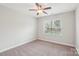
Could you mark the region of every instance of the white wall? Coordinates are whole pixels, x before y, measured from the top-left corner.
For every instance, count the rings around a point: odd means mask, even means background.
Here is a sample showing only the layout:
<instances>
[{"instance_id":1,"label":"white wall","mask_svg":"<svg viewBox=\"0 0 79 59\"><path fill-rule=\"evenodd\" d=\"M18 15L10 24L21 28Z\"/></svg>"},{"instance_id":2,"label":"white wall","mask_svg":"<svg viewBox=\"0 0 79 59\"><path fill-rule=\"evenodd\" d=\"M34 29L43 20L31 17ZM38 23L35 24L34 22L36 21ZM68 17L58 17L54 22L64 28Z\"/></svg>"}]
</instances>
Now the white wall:
<instances>
[{"instance_id":1,"label":"white wall","mask_svg":"<svg viewBox=\"0 0 79 59\"><path fill-rule=\"evenodd\" d=\"M76 48L79 54L79 6L76 11Z\"/></svg>"},{"instance_id":2,"label":"white wall","mask_svg":"<svg viewBox=\"0 0 79 59\"><path fill-rule=\"evenodd\" d=\"M39 23L38 28L38 39L44 40L57 43L71 46L74 46L75 45L74 41L75 43L75 24L74 26L75 22L74 23L75 19L75 14L74 13L76 12L72 11L69 11L71 12L67 12L60 14L54 15L50 15L50 16L38 18L38 25ZM52 20L56 19L60 19L61 20L61 24L62 28L61 35L57 35L55 36L51 35L53 36L48 36L44 33L43 28L45 22L51 20L52 18Z\"/></svg>"},{"instance_id":3,"label":"white wall","mask_svg":"<svg viewBox=\"0 0 79 59\"><path fill-rule=\"evenodd\" d=\"M24 43L31 42L29 41L35 40L36 36L36 19L35 19L32 17L30 17L26 15L13 10L3 6L0 6L0 52L1 52L10 48L12 48L16 46L20 45Z\"/></svg>"}]
</instances>

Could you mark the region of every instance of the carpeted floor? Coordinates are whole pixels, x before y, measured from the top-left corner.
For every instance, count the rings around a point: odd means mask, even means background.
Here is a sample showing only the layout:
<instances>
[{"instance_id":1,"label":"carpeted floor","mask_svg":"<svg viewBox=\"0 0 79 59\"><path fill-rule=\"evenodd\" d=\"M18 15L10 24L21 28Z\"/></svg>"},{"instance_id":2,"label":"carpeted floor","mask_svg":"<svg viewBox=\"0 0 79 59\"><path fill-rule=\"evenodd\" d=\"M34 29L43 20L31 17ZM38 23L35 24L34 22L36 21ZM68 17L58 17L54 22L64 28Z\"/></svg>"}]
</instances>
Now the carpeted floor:
<instances>
[{"instance_id":1,"label":"carpeted floor","mask_svg":"<svg viewBox=\"0 0 79 59\"><path fill-rule=\"evenodd\" d=\"M9 50L2 53L0 53L0 56L77 56L77 52L76 52L75 48L62 45L57 44L44 41L40 40L36 40L34 41L23 45Z\"/></svg>"}]
</instances>

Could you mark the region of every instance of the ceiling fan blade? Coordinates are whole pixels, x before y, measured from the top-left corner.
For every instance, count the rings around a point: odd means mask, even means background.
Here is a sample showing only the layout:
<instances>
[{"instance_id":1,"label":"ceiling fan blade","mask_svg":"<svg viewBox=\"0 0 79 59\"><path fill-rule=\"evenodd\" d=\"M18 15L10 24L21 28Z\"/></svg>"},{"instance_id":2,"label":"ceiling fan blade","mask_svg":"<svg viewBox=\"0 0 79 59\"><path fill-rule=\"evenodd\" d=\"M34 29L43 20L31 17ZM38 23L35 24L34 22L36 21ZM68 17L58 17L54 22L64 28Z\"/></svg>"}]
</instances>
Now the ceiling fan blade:
<instances>
[{"instance_id":1,"label":"ceiling fan blade","mask_svg":"<svg viewBox=\"0 0 79 59\"><path fill-rule=\"evenodd\" d=\"M43 6L38 3L36 3L36 6L41 8Z\"/></svg>"},{"instance_id":2,"label":"ceiling fan blade","mask_svg":"<svg viewBox=\"0 0 79 59\"><path fill-rule=\"evenodd\" d=\"M37 7L38 6L39 7L40 6L39 3L35 3Z\"/></svg>"},{"instance_id":3,"label":"ceiling fan blade","mask_svg":"<svg viewBox=\"0 0 79 59\"><path fill-rule=\"evenodd\" d=\"M47 7L45 8L44 9L44 10L51 9L51 7Z\"/></svg>"},{"instance_id":4,"label":"ceiling fan blade","mask_svg":"<svg viewBox=\"0 0 79 59\"><path fill-rule=\"evenodd\" d=\"M48 14L47 12L43 11L43 13Z\"/></svg>"},{"instance_id":5,"label":"ceiling fan blade","mask_svg":"<svg viewBox=\"0 0 79 59\"><path fill-rule=\"evenodd\" d=\"M28 9L31 11L36 11L36 9Z\"/></svg>"},{"instance_id":6,"label":"ceiling fan blade","mask_svg":"<svg viewBox=\"0 0 79 59\"><path fill-rule=\"evenodd\" d=\"M39 13L36 14L39 15Z\"/></svg>"}]
</instances>

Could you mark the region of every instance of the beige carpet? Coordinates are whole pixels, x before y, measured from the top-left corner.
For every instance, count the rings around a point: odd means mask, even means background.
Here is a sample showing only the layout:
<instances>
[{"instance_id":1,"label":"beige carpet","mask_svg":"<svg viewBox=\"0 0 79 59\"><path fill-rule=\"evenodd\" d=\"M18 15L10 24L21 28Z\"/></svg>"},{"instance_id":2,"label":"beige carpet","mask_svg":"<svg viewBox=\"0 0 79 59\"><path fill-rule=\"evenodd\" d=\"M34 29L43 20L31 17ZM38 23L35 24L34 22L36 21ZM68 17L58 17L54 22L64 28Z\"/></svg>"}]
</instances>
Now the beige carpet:
<instances>
[{"instance_id":1,"label":"beige carpet","mask_svg":"<svg viewBox=\"0 0 79 59\"><path fill-rule=\"evenodd\" d=\"M36 40L36 41L31 42L27 44L25 44L21 46L15 48L2 53L0 53L0 56L77 56L77 52L76 52L75 48L70 47L62 45L57 44L44 41L40 40Z\"/></svg>"}]
</instances>

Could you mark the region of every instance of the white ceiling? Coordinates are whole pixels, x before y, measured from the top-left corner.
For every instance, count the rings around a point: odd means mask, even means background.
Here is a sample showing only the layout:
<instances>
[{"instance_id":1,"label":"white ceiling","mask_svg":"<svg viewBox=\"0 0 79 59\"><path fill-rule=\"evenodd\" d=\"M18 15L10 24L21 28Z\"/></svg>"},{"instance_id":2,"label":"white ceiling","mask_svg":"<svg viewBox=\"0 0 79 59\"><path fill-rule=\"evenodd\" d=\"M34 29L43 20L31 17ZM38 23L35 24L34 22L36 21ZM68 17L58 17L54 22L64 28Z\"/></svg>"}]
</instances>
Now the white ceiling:
<instances>
[{"instance_id":1,"label":"white ceiling","mask_svg":"<svg viewBox=\"0 0 79 59\"><path fill-rule=\"evenodd\" d=\"M44 14L43 13L38 16L37 16L35 11L29 11L29 9L36 8L35 4L33 3L1 3L0 5L2 5L15 10L26 14L34 17L37 17L48 16ZM49 8L49 6L53 8L49 10L46 10L48 14L48 15L55 14L66 12L70 11L75 10L78 5L78 3L41 3L47 7L48 6Z\"/></svg>"}]
</instances>

